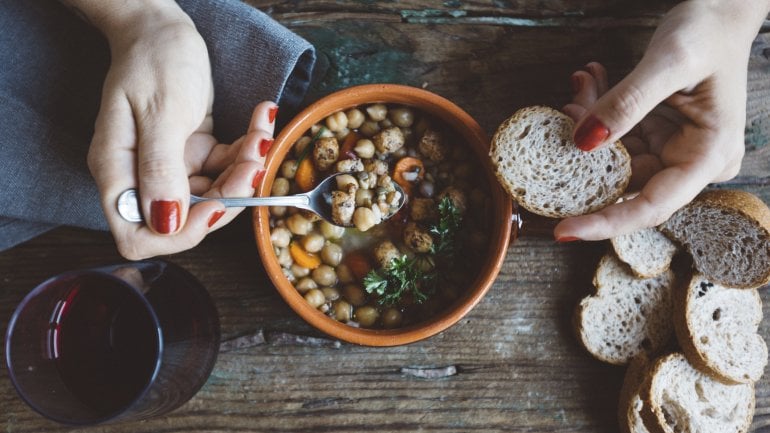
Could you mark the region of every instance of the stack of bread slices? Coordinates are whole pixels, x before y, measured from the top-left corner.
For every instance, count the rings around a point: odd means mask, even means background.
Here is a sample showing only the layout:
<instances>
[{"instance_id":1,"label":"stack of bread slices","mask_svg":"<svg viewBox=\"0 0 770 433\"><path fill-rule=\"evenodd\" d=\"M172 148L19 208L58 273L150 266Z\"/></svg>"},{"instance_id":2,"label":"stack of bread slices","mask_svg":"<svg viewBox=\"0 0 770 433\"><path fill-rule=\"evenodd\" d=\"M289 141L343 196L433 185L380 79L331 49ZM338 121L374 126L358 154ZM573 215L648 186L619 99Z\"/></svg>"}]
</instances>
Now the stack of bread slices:
<instances>
[{"instance_id":1,"label":"stack of bread slices","mask_svg":"<svg viewBox=\"0 0 770 433\"><path fill-rule=\"evenodd\" d=\"M712 190L703 193L660 226L612 239L607 253L598 264L593 283L595 292L578 303L574 319L578 339L595 358L608 363L628 366L619 401L619 423L622 432L662 432L737 433L749 430L755 407L754 383L761 377L768 360L768 348L757 330L762 317L762 305L757 289L770 283L770 209L758 198L747 192L732 190ZM529 107L519 111L502 124L493 138L490 156L501 184L522 207L536 214L558 218L591 213L620 199L631 175L630 158L619 141L595 152L579 152L571 140L572 119L548 107ZM687 265L674 272L670 263L677 253Z\"/></svg>"}]
</instances>

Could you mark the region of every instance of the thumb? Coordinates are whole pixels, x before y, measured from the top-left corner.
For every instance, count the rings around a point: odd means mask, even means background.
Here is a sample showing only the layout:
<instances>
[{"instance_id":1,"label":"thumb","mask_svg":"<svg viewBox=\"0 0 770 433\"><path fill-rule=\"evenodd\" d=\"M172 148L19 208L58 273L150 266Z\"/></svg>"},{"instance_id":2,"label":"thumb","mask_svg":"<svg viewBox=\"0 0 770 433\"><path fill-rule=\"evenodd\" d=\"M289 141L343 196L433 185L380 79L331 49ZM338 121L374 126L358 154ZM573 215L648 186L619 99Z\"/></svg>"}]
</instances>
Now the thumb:
<instances>
[{"instance_id":1,"label":"thumb","mask_svg":"<svg viewBox=\"0 0 770 433\"><path fill-rule=\"evenodd\" d=\"M156 116L136 116L138 138L137 171L139 182L139 189L144 215L149 215L148 224L153 231L159 234L174 234L184 225L189 205L189 185L184 158L184 147L190 133L173 120L166 116L158 115Z\"/></svg>"},{"instance_id":2,"label":"thumb","mask_svg":"<svg viewBox=\"0 0 770 433\"><path fill-rule=\"evenodd\" d=\"M596 101L576 124L573 137L577 147L584 151L591 151L607 143L615 142L627 133L660 103L673 94L686 87L685 79L687 75L681 62L674 62L665 56L656 54L659 50L652 51L648 52L633 71Z\"/></svg>"}]
</instances>

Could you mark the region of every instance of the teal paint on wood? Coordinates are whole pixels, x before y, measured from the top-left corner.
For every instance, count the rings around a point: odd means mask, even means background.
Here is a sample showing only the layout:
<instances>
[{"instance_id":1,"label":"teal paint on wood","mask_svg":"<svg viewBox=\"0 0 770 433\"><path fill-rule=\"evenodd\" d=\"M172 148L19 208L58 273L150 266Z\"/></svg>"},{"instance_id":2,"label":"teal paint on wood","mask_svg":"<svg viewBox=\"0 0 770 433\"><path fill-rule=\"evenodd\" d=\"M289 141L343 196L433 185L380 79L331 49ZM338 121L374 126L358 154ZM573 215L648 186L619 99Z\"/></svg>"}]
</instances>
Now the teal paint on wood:
<instances>
[{"instance_id":1,"label":"teal paint on wood","mask_svg":"<svg viewBox=\"0 0 770 433\"><path fill-rule=\"evenodd\" d=\"M418 86L422 84L417 78L427 66L413 57L413 50L409 47L400 47L385 45L372 30L362 25L341 24L336 28L319 27L294 29L316 47L319 57L319 63L315 72L314 84L307 99L310 101L339 89L355 85L373 83L394 83Z\"/></svg>"}]
</instances>

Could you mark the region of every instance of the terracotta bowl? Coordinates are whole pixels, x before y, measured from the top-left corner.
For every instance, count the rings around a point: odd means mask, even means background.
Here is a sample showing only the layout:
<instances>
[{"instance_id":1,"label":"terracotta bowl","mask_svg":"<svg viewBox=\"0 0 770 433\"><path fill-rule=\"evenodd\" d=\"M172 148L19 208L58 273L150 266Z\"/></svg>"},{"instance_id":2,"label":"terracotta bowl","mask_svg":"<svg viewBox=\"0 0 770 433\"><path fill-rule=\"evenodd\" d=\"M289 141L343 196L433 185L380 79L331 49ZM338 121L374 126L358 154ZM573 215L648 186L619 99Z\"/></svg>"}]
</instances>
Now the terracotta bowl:
<instances>
[{"instance_id":1,"label":"terracotta bowl","mask_svg":"<svg viewBox=\"0 0 770 433\"><path fill-rule=\"evenodd\" d=\"M267 207L254 208L253 223L259 253L269 276L280 294L294 311L313 326L334 338L357 344L371 346L392 346L406 344L430 337L444 330L461 319L479 302L489 289L499 272L510 240L511 232L512 201L497 183L488 157L489 139L475 120L452 102L428 91L407 86L387 84L375 84L351 87L326 96L308 107L287 124L279 134L267 158L266 174L256 193L259 196L269 196L274 180L283 160L294 144L310 127L335 112L370 103L390 103L410 106L438 118L460 135L474 153L483 168L492 199L492 224L486 260L479 274L461 296L443 312L423 322L396 329L377 330L354 327L337 321L310 306L284 275L274 253L270 238L269 211Z\"/></svg>"}]
</instances>

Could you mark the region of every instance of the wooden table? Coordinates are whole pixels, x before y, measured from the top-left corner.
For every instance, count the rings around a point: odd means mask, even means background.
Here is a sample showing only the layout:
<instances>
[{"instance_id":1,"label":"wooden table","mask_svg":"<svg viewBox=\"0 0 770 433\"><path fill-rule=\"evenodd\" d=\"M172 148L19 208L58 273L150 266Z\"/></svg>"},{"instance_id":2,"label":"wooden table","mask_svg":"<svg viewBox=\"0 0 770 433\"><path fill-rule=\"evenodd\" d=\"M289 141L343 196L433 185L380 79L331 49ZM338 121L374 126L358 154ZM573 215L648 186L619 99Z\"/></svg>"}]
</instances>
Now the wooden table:
<instances>
[{"instance_id":1,"label":"wooden table","mask_svg":"<svg viewBox=\"0 0 770 433\"><path fill-rule=\"evenodd\" d=\"M575 304L590 291L593 267L607 246L603 243L556 244L551 238L524 237L510 247L502 272L484 300L459 324L425 341L394 348L366 348L330 340L302 321L276 294L259 262L247 214L228 227L213 235L196 248L169 258L194 273L212 293L220 313L224 341L247 343L237 350L224 346L212 375L198 395L169 416L138 423L70 430L46 421L27 408L16 396L4 367L0 371L0 430L7 432L75 431L132 432L244 431L286 432L295 431L418 431L617 432L616 405L623 369L606 365L591 358L578 344L569 323ZM569 74L591 60L603 61L615 81L637 62L660 17L673 1L592 0L452 1L250 1L318 47L320 79L314 84L309 101L345 86L373 82L392 82L424 87L452 100L472 114L489 133L518 107L531 104L562 105L569 97ZM49 276L65 270L119 260L109 234L62 228L0 254L0 332L4 333L11 312L27 291ZM755 43L750 63L746 156L741 174L730 186L754 192L770 203L770 34L760 34ZM770 376L757 384L757 410L751 431L770 431ZM770 338L770 320L763 321L760 333ZM770 305L770 292L762 290L764 305Z\"/></svg>"}]
</instances>

